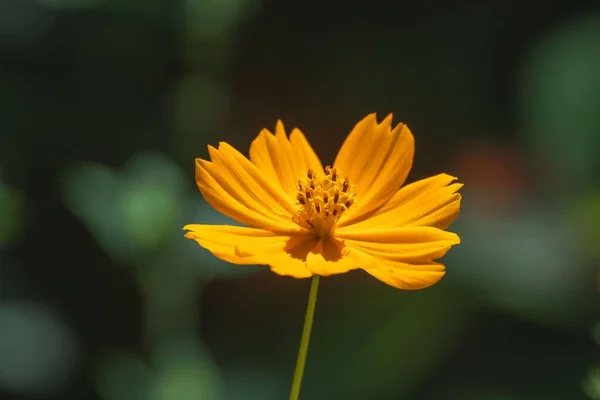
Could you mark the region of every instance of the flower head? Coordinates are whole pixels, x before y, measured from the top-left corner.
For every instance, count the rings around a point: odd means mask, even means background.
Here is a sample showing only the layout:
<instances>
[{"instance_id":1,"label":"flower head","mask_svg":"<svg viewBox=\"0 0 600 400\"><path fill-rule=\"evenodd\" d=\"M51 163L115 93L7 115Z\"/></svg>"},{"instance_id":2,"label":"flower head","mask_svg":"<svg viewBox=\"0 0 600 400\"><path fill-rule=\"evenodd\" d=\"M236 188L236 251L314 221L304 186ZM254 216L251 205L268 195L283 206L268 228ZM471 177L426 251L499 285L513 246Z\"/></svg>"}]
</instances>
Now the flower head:
<instances>
[{"instance_id":1,"label":"flower head","mask_svg":"<svg viewBox=\"0 0 600 400\"><path fill-rule=\"evenodd\" d=\"M277 123L274 134L264 129L252 143L248 158L226 143L220 143L218 148L208 146L211 161L196 159L196 182L201 193L213 208L248 227L221 225L186 225L186 237L196 241L217 257L232 263L244 265L255 264L268 265L274 273L307 279L315 274L324 276L343 273L360 268L387 284L402 289L418 289L430 286L439 281L445 273L444 264L434 262L460 241L457 234L445 231L459 213L461 196L457 191L463 186L453 176L441 174L403 186L411 168L414 152L414 138L407 126L401 123L392 128L392 114L378 124L375 114L370 114L356 125L343 144L332 166L323 167L319 159L301 132L295 128L288 137L281 122Z\"/></svg>"}]
</instances>

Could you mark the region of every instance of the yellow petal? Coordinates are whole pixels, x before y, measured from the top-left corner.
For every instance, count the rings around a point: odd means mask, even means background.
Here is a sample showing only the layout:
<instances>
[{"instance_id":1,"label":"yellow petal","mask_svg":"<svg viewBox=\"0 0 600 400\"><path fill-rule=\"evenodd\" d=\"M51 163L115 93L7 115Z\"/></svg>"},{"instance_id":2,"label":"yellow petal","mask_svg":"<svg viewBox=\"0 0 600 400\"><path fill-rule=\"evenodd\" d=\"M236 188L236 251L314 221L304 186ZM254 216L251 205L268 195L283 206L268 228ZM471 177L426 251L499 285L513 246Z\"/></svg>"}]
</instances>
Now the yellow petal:
<instances>
[{"instance_id":1,"label":"yellow petal","mask_svg":"<svg viewBox=\"0 0 600 400\"><path fill-rule=\"evenodd\" d=\"M306 267L306 254L315 246L316 242L310 235L294 236L281 236L265 230L224 225L193 225L186 225L183 229L188 231L185 237L196 241L218 258L234 264L245 265L261 264L270 266L271 270L277 274L291 276L297 278L306 278L312 276L312 272Z\"/></svg>"},{"instance_id":2,"label":"yellow petal","mask_svg":"<svg viewBox=\"0 0 600 400\"><path fill-rule=\"evenodd\" d=\"M447 228L459 214L461 197L457 192L463 185L458 183L450 184L458 178L445 174L440 174L435 176L420 180L403 187L385 204L368 218L355 224L355 229L364 229L376 227L382 228L387 227L397 227L406 225L421 226L431 226L443 229ZM349 225L346 221L337 225L340 226Z\"/></svg>"},{"instance_id":3,"label":"yellow petal","mask_svg":"<svg viewBox=\"0 0 600 400\"><path fill-rule=\"evenodd\" d=\"M286 218L277 214L252 198L249 194L232 184L232 180L227 172L217 168L213 163L200 159L196 159L196 181L199 189L206 201L216 210L229 217L246 225L284 234L292 234L303 231L300 227L292 223Z\"/></svg>"},{"instance_id":4,"label":"yellow petal","mask_svg":"<svg viewBox=\"0 0 600 400\"><path fill-rule=\"evenodd\" d=\"M358 229L356 225L336 229L335 236L340 239L344 239L367 242L390 244L396 243L417 244L425 242L435 242L443 240L451 241L454 245L460 243L459 237L454 233L431 227L423 227L419 226L386 228Z\"/></svg>"},{"instance_id":5,"label":"yellow petal","mask_svg":"<svg viewBox=\"0 0 600 400\"><path fill-rule=\"evenodd\" d=\"M288 195L294 197L297 187L298 178L305 176L309 168L322 173L323 168L318 158L302 133L298 129L294 129L288 139L282 122L278 120L274 135L264 128L250 146L250 159L264 175L281 186Z\"/></svg>"},{"instance_id":6,"label":"yellow petal","mask_svg":"<svg viewBox=\"0 0 600 400\"><path fill-rule=\"evenodd\" d=\"M379 260L383 260L387 262L425 262L438 259L444 256L452 246L458 244L458 240L452 238L425 242L405 243L384 243L350 240L344 242L349 246L359 250Z\"/></svg>"},{"instance_id":7,"label":"yellow petal","mask_svg":"<svg viewBox=\"0 0 600 400\"><path fill-rule=\"evenodd\" d=\"M404 263L426 263L443 257L452 246L460 243L459 237L454 233L431 227L403 227L399 228L356 230L352 231L347 228L336 230L336 237L343 239L348 246L356 249L382 262L392 265L400 265Z\"/></svg>"},{"instance_id":8,"label":"yellow petal","mask_svg":"<svg viewBox=\"0 0 600 400\"><path fill-rule=\"evenodd\" d=\"M336 230L336 237L343 239L347 246L354 248L378 261L379 267L367 269L367 272L384 282L400 289L420 289L432 285L441 279L445 272L444 265L432 261L444 256L451 246L461 243L458 235L434 227L408 227L381 229L382 228L358 230L353 226Z\"/></svg>"},{"instance_id":9,"label":"yellow petal","mask_svg":"<svg viewBox=\"0 0 600 400\"><path fill-rule=\"evenodd\" d=\"M196 159L196 180L198 187L209 204L218 211L246 225L263 229L270 230L284 234L292 234L302 229L292 221L292 216L297 213L297 209L292 200L277 183L272 182L259 171L256 166L240 153L228 144L222 142L217 150L209 145L209 151L212 162Z\"/></svg>"},{"instance_id":10,"label":"yellow petal","mask_svg":"<svg viewBox=\"0 0 600 400\"><path fill-rule=\"evenodd\" d=\"M263 173L249 160L234 148L225 142L220 142L218 152L213 148L212 156L218 154L221 156L222 166L230 171L231 177L237 180L242 187L243 187L257 199L262 200L266 205L277 208L284 209L293 215L297 214L296 200L292 198L285 192L281 186L265 177Z\"/></svg>"},{"instance_id":11,"label":"yellow petal","mask_svg":"<svg viewBox=\"0 0 600 400\"><path fill-rule=\"evenodd\" d=\"M291 133L289 139L291 143L300 168L300 172L304 173L310 168L319 173L323 173L323 167L319 158L303 134L298 128L294 128Z\"/></svg>"},{"instance_id":12,"label":"yellow petal","mask_svg":"<svg viewBox=\"0 0 600 400\"><path fill-rule=\"evenodd\" d=\"M423 213L422 217L414 221L410 222L410 226L430 226L445 229L449 227L459 215L462 197L459 193L454 193L448 200L434 210L428 211ZM456 184L457 188L456 190L462 186L462 184Z\"/></svg>"},{"instance_id":13,"label":"yellow petal","mask_svg":"<svg viewBox=\"0 0 600 400\"><path fill-rule=\"evenodd\" d=\"M445 275L445 269L444 265L432 262L418 265L404 264L401 266L390 266L383 264L378 268L372 268L365 271L372 275L372 276L385 283L396 288L406 290L416 290L426 288L435 284Z\"/></svg>"},{"instance_id":14,"label":"yellow petal","mask_svg":"<svg viewBox=\"0 0 600 400\"><path fill-rule=\"evenodd\" d=\"M351 270L360 268L367 269L374 267L376 261L365 253L358 249L354 249L344 245L342 242L332 239L327 239L323 240L319 240L315 247L309 252L306 258L307 266L313 273L323 276L345 273Z\"/></svg>"},{"instance_id":15,"label":"yellow petal","mask_svg":"<svg viewBox=\"0 0 600 400\"><path fill-rule=\"evenodd\" d=\"M350 224L360 221L368 217L372 212L385 203L395 194L405 181L411 168L414 154L414 137L406 125L400 124L391 129L392 114L389 115L378 125L375 114L370 114L358 123L346 139L337 156L334 165L340 173L346 175L352 184L356 185L356 204L341 217L340 224Z\"/></svg>"}]
</instances>

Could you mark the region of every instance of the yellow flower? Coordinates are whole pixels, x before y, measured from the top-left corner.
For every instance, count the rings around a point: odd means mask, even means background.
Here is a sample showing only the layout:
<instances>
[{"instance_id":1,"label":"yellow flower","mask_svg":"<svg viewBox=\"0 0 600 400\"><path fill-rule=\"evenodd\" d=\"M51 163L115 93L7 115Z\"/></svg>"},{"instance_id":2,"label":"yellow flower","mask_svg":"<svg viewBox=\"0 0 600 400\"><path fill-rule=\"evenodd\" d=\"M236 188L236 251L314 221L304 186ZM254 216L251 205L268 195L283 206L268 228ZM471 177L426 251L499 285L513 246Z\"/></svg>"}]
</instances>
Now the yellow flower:
<instances>
[{"instance_id":1,"label":"yellow flower","mask_svg":"<svg viewBox=\"0 0 600 400\"><path fill-rule=\"evenodd\" d=\"M463 186L450 175L440 174L402 187L411 169L414 151L414 138L407 126L401 123L392 128L392 114L378 124L375 114L370 114L356 125L343 144L332 167L323 168L319 159L301 132L295 128L288 137L280 120L277 124L274 135L264 128L251 145L248 159L227 143L221 142L218 148L208 147L211 161L196 158L196 181L201 194L214 209L249 227L222 225L186 225L186 238L193 239L220 259L236 264L246 265L253 264L269 265L273 272L298 278L338 274L360 268L383 282L400 289L421 289L437 283L445 273L444 264L434 262L460 241L457 234L445 231L459 213L461 196L457 191Z\"/></svg>"}]
</instances>

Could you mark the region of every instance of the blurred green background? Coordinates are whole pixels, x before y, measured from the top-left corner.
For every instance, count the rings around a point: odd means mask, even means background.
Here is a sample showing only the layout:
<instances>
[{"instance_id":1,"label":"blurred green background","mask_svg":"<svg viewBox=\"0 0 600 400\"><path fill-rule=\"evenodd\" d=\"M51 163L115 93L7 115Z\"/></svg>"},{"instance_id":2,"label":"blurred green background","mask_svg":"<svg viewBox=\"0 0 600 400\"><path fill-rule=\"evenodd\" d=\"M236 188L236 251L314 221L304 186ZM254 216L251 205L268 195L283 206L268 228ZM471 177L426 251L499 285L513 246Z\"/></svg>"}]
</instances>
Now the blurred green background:
<instances>
[{"instance_id":1,"label":"blurred green background","mask_svg":"<svg viewBox=\"0 0 600 400\"><path fill-rule=\"evenodd\" d=\"M373 2L241 0L0 0L0 397L8 399L121 400L274 400L287 398L299 342L309 281L276 276L263 267L241 267L225 264L182 236L185 223L229 223L204 203L194 184L193 158L207 156L206 145L226 141L245 152L261 127L273 128L277 119L303 130L325 163L332 160L344 137L360 118L374 111L407 123L416 135L416 159L409 181L446 171L465 182L462 214L452 228L463 240L445 259L449 272L438 286L419 292L399 292L358 271L322 280L302 399L569 400L600 399L600 297L600 7L597 1L422 1Z\"/></svg>"}]
</instances>

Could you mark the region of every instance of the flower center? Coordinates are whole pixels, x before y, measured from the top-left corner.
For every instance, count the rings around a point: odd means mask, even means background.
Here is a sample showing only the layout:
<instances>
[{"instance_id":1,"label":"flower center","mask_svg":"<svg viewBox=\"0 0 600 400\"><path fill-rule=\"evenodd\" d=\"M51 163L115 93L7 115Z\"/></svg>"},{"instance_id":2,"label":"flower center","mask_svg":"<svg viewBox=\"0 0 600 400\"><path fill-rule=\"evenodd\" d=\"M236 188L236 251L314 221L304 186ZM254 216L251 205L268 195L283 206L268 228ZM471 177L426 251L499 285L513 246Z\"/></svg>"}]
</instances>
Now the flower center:
<instances>
[{"instance_id":1,"label":"flower center","mask_svg":"<svg viewBox=\"0 0 600 400\"><path fill-rule=\"evenodd\" d=\"M308 169L306 177L298 180L298 185L297 200L300 208L296 217L295 222L304 227L314 231L316 235L320 238L329 236L333 231L335 224L343 214L355 202L355 186L351 185L348 179L337 172L335 168L328 166L325 169L325 177L317 176L312 169Z\"/></svg>"}]
</instances>

